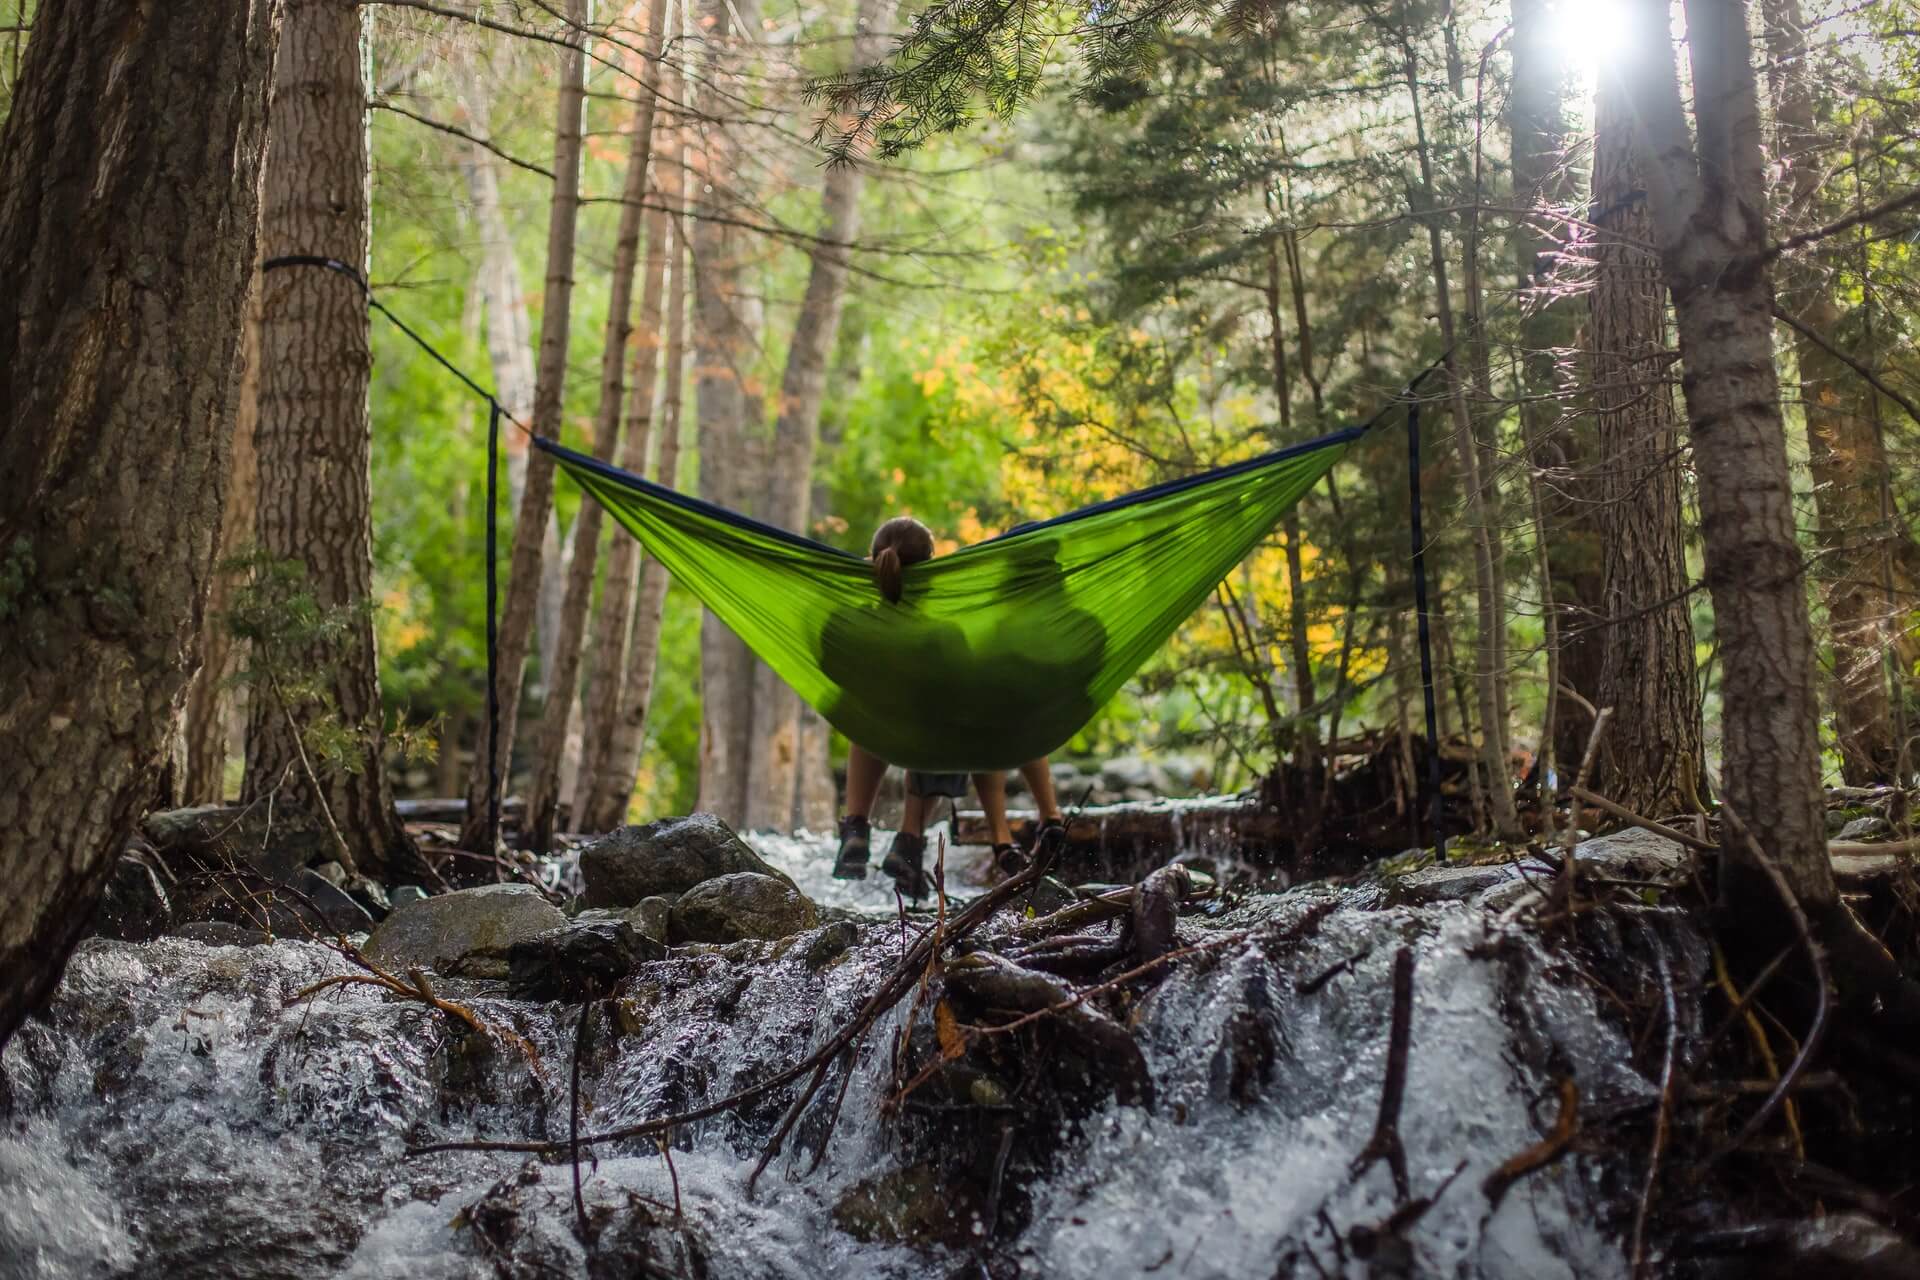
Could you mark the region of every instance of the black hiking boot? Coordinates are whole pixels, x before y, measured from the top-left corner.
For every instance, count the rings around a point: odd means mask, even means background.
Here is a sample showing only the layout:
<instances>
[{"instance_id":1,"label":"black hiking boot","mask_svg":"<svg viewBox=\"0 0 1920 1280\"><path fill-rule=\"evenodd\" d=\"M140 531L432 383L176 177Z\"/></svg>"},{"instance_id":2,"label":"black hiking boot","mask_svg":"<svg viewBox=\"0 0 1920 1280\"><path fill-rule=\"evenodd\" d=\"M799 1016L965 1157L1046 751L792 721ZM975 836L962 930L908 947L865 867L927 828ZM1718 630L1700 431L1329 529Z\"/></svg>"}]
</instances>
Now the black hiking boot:
<instances>
[{"instance_id":1,"label":"black hiking boot","mask_svg":"<svg viewBox=\"0 0 1920 1280\"><path fill-rule=\"evenodd\" d=\"M895 834L888 852L881 865L882 870L891 876L902 896L917 902L931 895L933 886L924 868L926 841L923 836L900 832Z\"/></svg>"},{"instance_id":2,"label":"black hiking boot","mask_svg":"<svg viewBox=\"0 0 1920 1280\"><path fill-rule=\"evenodd\" d=\"M832 873L835 879L851 880L866 878L870 847L870 823L866 817L850 815L841 818L839 823L840 845Z\"/></svg>"},{"instance_id":3,"label":"black hiking boot","mask_svg":"<svg viewBox=\"0 0 1920 1280\"><path fill-rule=\"evenodd\" d=\"M1010 878L1023 872L1031 865L1028 856L1014 843L1004 843L993 846L992 853L992 866L1002 878Z\"/></svg>"},{"instance_id":4,"label":"black hiking boot","mask_svg":"<svg viewBox=\"0 0 1920 1280\"><path fill-rule=\"evenodd\" d=\"M1056 817L1043 820L1036 831L1032 848L1036 856L1044 851L1058 852L1064 847L1067 836L1067 827L1063 817Z\"/></svg>"}]
</instances>

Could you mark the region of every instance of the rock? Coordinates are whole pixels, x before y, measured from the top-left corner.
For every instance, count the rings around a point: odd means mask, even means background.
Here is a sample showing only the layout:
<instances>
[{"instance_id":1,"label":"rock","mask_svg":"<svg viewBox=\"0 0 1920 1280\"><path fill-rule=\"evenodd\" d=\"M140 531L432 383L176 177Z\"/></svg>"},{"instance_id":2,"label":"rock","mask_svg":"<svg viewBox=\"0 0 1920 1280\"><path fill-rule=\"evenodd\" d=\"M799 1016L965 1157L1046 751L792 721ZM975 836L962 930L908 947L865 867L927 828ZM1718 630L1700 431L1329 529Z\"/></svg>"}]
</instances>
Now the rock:
<instances>
[{"instance_id":1,"label":"rock","mask_svg":"<svg viewBox=\"0 0 1920 1280\"><path fill-rule=\"evenodd\" d=\"M339 933L367 932L373 929L375 922L370 912L350 894L313 868L301 872L295 883L295 888L305 895L326 921L327 925ZM311 916L304 909L294 908L289 904L284 907L298 922L297 927L285 927L280 924L276 914L275 931L303 934L311 923Z\"/></svg>"},{"instance_id":2,"label":"rock","mask_svg":"<svg viewBox=\"0 0 1920 1280\"><path fill-rule=\"evenodd\" d=\"M891 1242L924 1246L938 1244L963 1247L977 1243L982 1209L975 1187L945 1176L935 1166L916 1164L874 1176L847 1191L831 1212L836 1226L860 1241Z\"/></svg>"},{"instance_id":3,"label":"rock","mask_svg":"<svg viewBox=\"0 0 1920 1280\"><path fill-rule=\"evenodd\" d=\"M1079 900L1079 896L1069 885L1052 876L1043 876L1019 900L1022 911L1029 911L1036 917L1049 915Z\"/></svg>"},{"instance_id":4,"label":"rock","mask_svg":"<svg viewBox=\"0 0 1920 1280\"><path fill-rule=\"evenodd\" d=\"M347 883L348 877L346 870L338 861L330 860L312 867L314 873L336 887L344 889Z\"/></svg>"},{"instance_id":5,"label":"rock","mask_svg":"<svg viewBox=\"0 0 1920 1280\"><path fill-rule=\"evenodd\" d=\"M818 971L837 959L858 942L858 927L851 922L842 920L825 926L809 943L804 958L805 965L811 971Z\"/></svg>"},{"instance_id":6,"label":"rock","mask_svg":"<svg viewBox=\"0 0 1920 1280\"><path fill-rule=\"evenodd\" d=\"M687 890L674 904L670 913L670 940L676 943L691 942L727 943L751 939L775 940L814 926L818 918L816 907L787 881L751 872L736 872L709 879Z\"/></svg>"},{"instance_id":7,"label":"rock","mask_svg":"<svg viewBox=\"0 0 1920 1280\"><path fill-rule=\"evenodd\" d=\"M508 976L516 996L523 999L577 1001L603 998L641 961L663 959L665 947L643 936L623 918L609 921L577 921L513 944L508 951Z\"/></svg>"},{"instance_id":8,"label":"rock","mask_svg":"<svg viewBox=\"0 0 1920 1280\"><path fill-rule=\"evenodd\" d=\"M508 976L508 957L513 945L567 925L566 918L531 885L501 884L465 889L428 898L397 908L373 933L365 948L369 960L398 973L416 966L440 973L485 977Z\"/></svg>"},{"instance_id":9,"label":"rock","mask_svg":"<svg viewBox=\"0 0 1920 1280\"><path fill-rule=\"evenodd\" d=\"M143 942L167 933L173 925L173 911L166 892L152 869L138 858L123 856L116 863L97 907L91 929L101 936L129 942Z\"/></svg>"},{"instance_id":10,"label":"rock","mask_svg":"<svg viewBox=\"0 0 1920 1280\"><path fill-rule=\"evenodd\" d=\"M777 880L798 891L787 876L763 861L726 824L710 813L697 814L620 828L580 850L580 869L586 885L586 907L630 907L654 895L684 892L709 879L737 873L752 873Z\"/></svg>"},{"instance_id":11,"label":"rock","mask_svg":"<svg viewBox=\"0 0 1920 1280\"><path fill-rule=\"evenodd\" d=\"M271 943L275 939L264 931L222 921L194 921L182 925L174 930L174 935L210 946L226 946L249 947Z\"/></svg>"},{"instance_id":12,"label":"rock","mask_svg":"<svg viewBox=\"0 0 1920 1280\"><path fill-rule=\"evenodd\" d=\"M679 894L669 895L656 895L645 898L627 912L626 918L638 932L656 942L664 944L669 940L671 909Z\"/></svg>"},{"instance_id":13,"label":"rock","mask_svg":"<svg viewBox=\"0 0 1920 1280\"><path fill-rule=\"evenodd\" d=\"M290 883L302 868L332 859L333 841L322 825L296 805L282 801L273 805L207 806L150 813L142 821L142 832L179 876L231 866L248 867L272 879Z\"/></svg>"},{"instance_id":14,"label":"rock","mask_svg":"<svg viewBox=\"0 0 1920 1280\"><path fill-rule=\"evenodd\" d=\"M357 880L343 886L350 897L367 911L374 921L384 920L392 909L392 903L384 887L377 881L362 876Z\"/></svg>"},{"instance_id":15,"label":"rock","mask_svg":"<svg viewBox=\"0 0 1920 1280\"><path fill-rule=\"evenodd\" d=\"M1791 1280L1808 1277L1845 1277L1849 1280L1908 1280L1920 1272L1920 1249L1899 1233L1860 1213L1840 1213L1803 1221L1767 1221L1728 1228L1679 1241L1678 1250L1699 1274L1718 1280Z\"/></svg>"},{"instance_id":16,"label":"rock","mask_svg":"<svg viewBox=\"0 0 1920 1280\"><path fill-rule=\"evenodd\" d=\"M1856 818L1848 822L1839 830L1837 838L1842 841L1864 841L1882 838L1891 833L1890 823L1878 816L1869 815Z\"/></svg>"},{"instance_id":17,"label":"rock","mask_svg":"<svg viewBox=\"0 0 1920 1280\"><path fill-rule=\"evenodd\" d=\"M395 887L388 895L391 910L396 910L407 905L426 900L429 895L421 886L409 884L403 884Z\"/></svg>"}]
</instances>

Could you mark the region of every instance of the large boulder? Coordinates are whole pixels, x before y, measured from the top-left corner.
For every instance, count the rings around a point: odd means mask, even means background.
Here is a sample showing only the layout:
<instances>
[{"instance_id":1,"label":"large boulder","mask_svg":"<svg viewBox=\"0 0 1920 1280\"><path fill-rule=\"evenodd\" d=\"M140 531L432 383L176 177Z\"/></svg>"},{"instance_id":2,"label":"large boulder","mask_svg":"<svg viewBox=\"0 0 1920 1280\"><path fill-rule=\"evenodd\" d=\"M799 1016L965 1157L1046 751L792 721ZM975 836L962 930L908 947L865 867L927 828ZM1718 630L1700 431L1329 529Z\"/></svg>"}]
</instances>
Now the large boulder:
<instances>
[{"instance_id":1,"label":"large boulder","mask_svg":"<svg viewBox=\"0 0 1920 1280\"><path fill-rule=\"evenodd\" d=\"M525 999L575 1001L604 998L640 962L664 958L664 947L643 935L624 919L573 921L562 927L513 944L508 953L509 977L515 995Z\"/></svg>"},{"instance_id":2,"label":"large boulder","mask_svg":"<svg viewBox=\"0 0 1920 1280\"><path fill-rule=\"evenodd\" d=\"M587 907L632 907L651 896L682 893L714 877L747 872L774 879L794 888L791 879L759 858L722 820L707 812L665 819L643 825L622 827L581 849L580 860Z\"/></svg>"},{"instance_id":3,"label":"large boulder","mask_svg":"<svg viewBox=\"0 0 1920 1280\"><path fill-rule=\"evenodd\" d=\"M568 925L567 918L531 885L486 885L427 898L396 909L374 930L364 949L369 960L398 974L416 966L447 975L506 977L509 971L509 957L514 945Z\"/></svg>"},{"instance_id":4,"label":"large boulder","mask_svg":"<svg viewBox=\"0 0 1920 1280\"><path fill-rule=\"evenodd\" d=\"M813 927L818 923L818 909L789 882L753 872L736 872L704 881L681 895L671 908L670 935L672 942L728 943L752 939L777 940Z\"/></svg>"}]
</instances>

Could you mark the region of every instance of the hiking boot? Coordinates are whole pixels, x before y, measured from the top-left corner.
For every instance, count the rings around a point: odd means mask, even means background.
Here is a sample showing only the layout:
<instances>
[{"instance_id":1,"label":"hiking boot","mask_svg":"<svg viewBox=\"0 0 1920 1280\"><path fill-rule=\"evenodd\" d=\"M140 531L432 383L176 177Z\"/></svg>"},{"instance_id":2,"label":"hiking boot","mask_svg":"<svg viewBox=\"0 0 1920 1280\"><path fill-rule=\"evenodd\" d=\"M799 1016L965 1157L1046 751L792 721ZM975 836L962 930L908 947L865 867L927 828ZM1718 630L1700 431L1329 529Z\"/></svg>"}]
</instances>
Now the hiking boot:
<instances>
[{"instance_id":1,"label":"hiking boot","mask_svg":"<svg viewBox=\"0 0 1920 1280\"><path fill-rule=\"evenodd\" d=\"M1026 854L1015 844L1011 843L995 844L992 850L992 864L996 872L1003 878L1010 878L1026 870L1030 865L1030 861Z\"/></svg>"},{"instance_id":2,"label":"hiking boot","mask_svg":"<svg viewBox=\"0 0 1920 1280\"><path fill-rule=\"evenodd\" d=\"M901 895L916 902L931 895L932 883L924 868L926 842L925 837L898 831L894 836L888 852L881 865L882 870L892 877Z\"/></svg>"},{"instance_id":3,"label":"hiking boot","mask_svg":"<svg viewBox=\"0 0 1920 1280\"><path fill-rule=\"evenodd\" d=\"M849 815L841 818L839 823L840 845L832 873L833 878L844 880L865 879L867 872L871 837L869 820L864 816Z\"/></svg>"},{"instance_id":4,"label":"hiking boot","mask_svg":"<svg viewBox=\"0 0 1920 1280\"><path fill-rule=\"evenodd\" d=\"M1067 827L1063 817L1056 817L1043 820L1036 831L1032 848L1036 854L1044 850L1058 852L1065 844L1067 836Z\"/></svg>"}]
</instances>

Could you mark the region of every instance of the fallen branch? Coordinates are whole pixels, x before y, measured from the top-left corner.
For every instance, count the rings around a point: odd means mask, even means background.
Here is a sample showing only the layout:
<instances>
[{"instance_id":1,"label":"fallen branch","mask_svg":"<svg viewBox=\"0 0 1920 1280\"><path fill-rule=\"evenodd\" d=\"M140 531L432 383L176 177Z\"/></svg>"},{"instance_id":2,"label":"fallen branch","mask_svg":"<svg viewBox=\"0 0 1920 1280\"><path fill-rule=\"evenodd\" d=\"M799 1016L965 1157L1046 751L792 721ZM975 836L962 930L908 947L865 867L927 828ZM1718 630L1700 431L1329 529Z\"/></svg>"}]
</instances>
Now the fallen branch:
<instances>
[{"instance_id":1,"label":"fallen branch","mask_svg":"<svg viewBox=\"0 0 1920 1280\"><path fill-rule=\"evenodd\" d=\"M1349 1175L1357 1180L1377 1159L1386 1158L1393 1178L1398 1200L1403 1203L1410 1199L1410 1183L1405 1152L1398 1126L1407 1074L1412 1014L1415 958L1412 948L1403 946L1395 955L1393 974L1393 1002L1388 1057L1379 1110L1372 1136L1353 1162Z\"/></svg>"},{"instance_id":2,"label":"fallen branch","mask_svg":"<svg viewBox=\"0 0 1920 1280\"><path fill-rule=\"evenodd\" d=\"M1718 846L1693 835L1644 817L1605 796L1593 791L1582 785L1575 785L1569 788L1569 794L1578 800L1591 805L1628 824L1661 836L1689 848L1704 852L1718 852Z\"/></svg>"},{"instance_id":3,"label":"fallen branch","mask_svg":"<svg viewBox=\"0 0 1920 1280\"><path fill-rule=\"evenodd\" d=\"M1579 1130L1579 1088L1572 1076L1562 1078L1559 1087L1559 1109L1552 1129L1546 1137L1506 1160L1483 1180L1482 1189L1489 1203L1489 1212L1497 1209L1511 1185L1523 1177L1558 1160L1570 1146Z\"/></svg>"}]
</instances>

